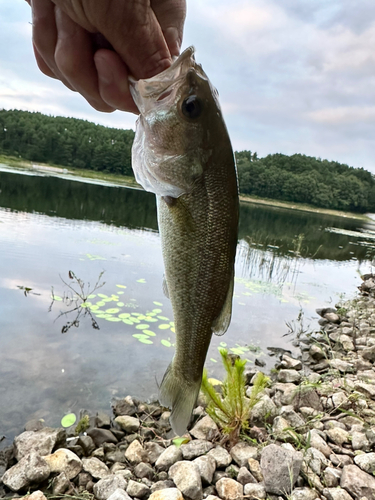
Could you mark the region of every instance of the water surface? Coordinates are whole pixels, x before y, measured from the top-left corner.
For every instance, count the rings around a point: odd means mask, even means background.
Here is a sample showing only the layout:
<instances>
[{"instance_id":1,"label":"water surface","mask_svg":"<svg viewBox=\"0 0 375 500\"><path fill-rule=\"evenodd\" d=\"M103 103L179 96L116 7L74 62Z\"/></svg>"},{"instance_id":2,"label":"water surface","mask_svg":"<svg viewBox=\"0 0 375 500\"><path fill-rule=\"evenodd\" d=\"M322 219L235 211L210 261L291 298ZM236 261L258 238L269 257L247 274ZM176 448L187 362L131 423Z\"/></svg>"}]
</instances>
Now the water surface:
<instances>
[{"instance_id":1,"label":"water surface","mask_svg":"<svg viewBox=\"0 0 375 500\"><path fill-rule=\"evenodd\" d=\"M157 385L174 353L173 317L170 302L162 293L163 264L153 195L139 190L105 186L44 175L24 175L10 171L1 171L0 179L0 434L10 439L22 430L27 419L43 417L50 426L57 425L64 414L71 411L78 413L80 409L109 411L111 398L129 394L146 399L157 396ZM211 376L221 376L218 347L223 344L234 352L241 352L251 363L257 358L272 366L266 347L277 346L293 350L286 323L296 319L301 308L304 312L304 327L316 325L315 308L334 304L344 296L351 296L360 282L359 273L370 272L375 250L375 225L336 217L242 203L236 269L236 278L232 323L224 337L214 337L207 358L207 368ZM73 310L79 305L68 285L79 291L70 271L92 290L101 273L104 284L90 298L92 317L82 309ZM56 300L52 303L52 289Z\"/></svg>"}]
</instances>

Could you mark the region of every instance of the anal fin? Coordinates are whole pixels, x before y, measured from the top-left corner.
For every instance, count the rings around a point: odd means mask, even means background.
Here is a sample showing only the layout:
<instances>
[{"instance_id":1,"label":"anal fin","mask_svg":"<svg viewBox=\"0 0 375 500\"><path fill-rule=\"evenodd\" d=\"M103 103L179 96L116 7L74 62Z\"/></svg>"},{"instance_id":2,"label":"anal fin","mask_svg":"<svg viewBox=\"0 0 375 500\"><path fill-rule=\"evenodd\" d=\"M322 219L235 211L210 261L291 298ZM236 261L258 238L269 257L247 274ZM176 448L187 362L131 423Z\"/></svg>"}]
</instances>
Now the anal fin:
<instances>
[{"instance_id":1,"label":"anal fin","mask_svg":"<svg viewBox=\"0 0 375 500\"><path fill-rule=\"evenodd\" d=\"M226 298L222 309L220 313L217 318L213 322L211 328L213 333L219 336L223 335L227 330L229 326L231 320L232 310L232 302L234 286L234 271L232 277L230 281Z\"/></svg>"}]
</instances>

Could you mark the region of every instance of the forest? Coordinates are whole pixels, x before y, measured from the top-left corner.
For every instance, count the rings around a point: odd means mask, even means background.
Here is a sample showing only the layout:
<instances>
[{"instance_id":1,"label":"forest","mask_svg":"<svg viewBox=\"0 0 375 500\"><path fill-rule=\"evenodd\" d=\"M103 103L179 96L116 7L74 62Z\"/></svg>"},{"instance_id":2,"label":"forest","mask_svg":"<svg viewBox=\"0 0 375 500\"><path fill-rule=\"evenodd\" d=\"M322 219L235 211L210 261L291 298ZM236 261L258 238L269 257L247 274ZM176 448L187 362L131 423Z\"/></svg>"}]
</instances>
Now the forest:
<instances>
[{"instance_id":1,"label":"forest","mask_svg":"<svg viewBox=\"0 0 375 500\"><path fill-rule=\"evenodd\" d=\"M134 137L134 131L106 127L83 120L72 118L57 117L17 110L0 110L0 153L18 157L22 159L54 165L112 173L129 176L133 175L131 167L131 148ZM257 153L249 151L235 152L238 171L240 193L269 199L303 203L317 207L358 212L375 212L375 176L362 168L356 168L333 161L297 154L289 156L278 153L259 158Z\"/></svg>"}]
</instances>

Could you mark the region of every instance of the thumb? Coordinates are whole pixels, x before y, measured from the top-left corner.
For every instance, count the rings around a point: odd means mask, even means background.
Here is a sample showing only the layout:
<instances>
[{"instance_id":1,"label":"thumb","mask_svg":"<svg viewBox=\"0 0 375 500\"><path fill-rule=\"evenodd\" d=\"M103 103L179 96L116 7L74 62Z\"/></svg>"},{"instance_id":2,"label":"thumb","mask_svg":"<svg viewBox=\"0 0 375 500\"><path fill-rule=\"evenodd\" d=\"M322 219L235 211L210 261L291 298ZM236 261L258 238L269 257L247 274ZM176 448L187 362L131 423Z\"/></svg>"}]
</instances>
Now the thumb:
<instances>
[{"instance_id":1,"label":"thumb","mask_svg":"<svg viewBox=\"0 0 375 500\"><path fill-rule=\"evenodd\" d=\"M151 0L151 6L157 18L162 30L171 55L174 56L178 56L180 52L180 48L182 43L183 29L186 13L186 4L185 0Z\"/></svg>"}]
</instances>

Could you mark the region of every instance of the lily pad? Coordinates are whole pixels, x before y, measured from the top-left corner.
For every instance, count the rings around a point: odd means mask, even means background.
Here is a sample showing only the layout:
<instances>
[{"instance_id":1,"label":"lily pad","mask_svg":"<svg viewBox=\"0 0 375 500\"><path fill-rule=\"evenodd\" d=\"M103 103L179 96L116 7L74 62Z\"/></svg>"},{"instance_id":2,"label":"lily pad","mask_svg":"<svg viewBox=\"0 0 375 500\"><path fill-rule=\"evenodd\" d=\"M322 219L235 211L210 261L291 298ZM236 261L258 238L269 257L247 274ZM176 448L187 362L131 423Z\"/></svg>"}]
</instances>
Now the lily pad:
<instances>
[{"instance_id":1,"label":"lily pad","mask_svg":"<svg viewBox=\"0 0 375 500\"><path fill-rule=\"evenodd\" d=\"M77 416L73 413L70 413L66 415L61 419L61 423L62 427L66 428L71 426L75 424Z\"/></svg>"},{"instance_id":2,"label":"lily pad","mask_svg":"<svg viewBox=\"0 0 375 500\"><path fill-rule=\"evenodd\" d=\"M153 305L154 304L158 306L163 306L163 304L159 302L155 301L153 301Z\"/></svg>"},{"instance_id":3,"label":"lily pad","mask_svg":"<svg viewBox=\"0 0 375 500\"><path fill-rule=\"evenodd\" d=\"M132 325L134 324L133 321L132 321L128 319L122 319L122 320L125 324Z\"/></svg>"},{"instance_id":4,"label":"lily pad","mask_svg":"<svg viewBox=\"0 0 375 500\"><path fill-rule=\"evenodd\" d=\"M120 313L118 317L122 319L128 318L130 317L130 313Z\"/></svg>"},{"instance_id":5,"label":"lily pad","mask_svg":"<svg viewBox=\"0 0 375 500\"><path fill-rule=\"evenodd\" d=\"M116 287L126 289L124 288L128 288L124 285L117 284Z\"/></svg>"},{"instance_id":6,"label":"lily pad","mask_svg":"<svg viewBox=\"0 0 375 500\"><path fill-rule=\"evenodd\" d=\"M156 336L156 335L153 331L147 330L143 330L143 332L141 332L149 336Z\"/></svg>"},{"instance_id":7,"label":"lily pad","mask_svg":"<svg viewBox=\"0 0 375 500\"><path fill-rule=\"evenodd\" d=\"M138 279L137 282L140 283L146 283L146 280L142 278L143 279Z\"/></svg>"},{"instance_id":8,"label":"lily pad","mask_svg":"<svg viewBox=\"0 0 375 500\"><path fill-rule=\"evenodd\" d=\"M118 308L109 308L111 309L107 309L106 312L106 313L115 314L119 312L121 310Z\"/></svg>"},{"instance_id":9,"label":"lily pad","mask_svg":"<svg viewBox=\"0 0 375 500\"><path fill-rule=\"evenodd\" d=\"M122 321L120 318L116 317L106 317L108 318L104 318L107 319L109 321L115 322L119 322Z\"/></svg>"},{"instance_id":10,"label":"lily pad","mask_svg":"<svg viewBox=\"0 0 375 500\"><path fill-rule=\"evenodd\" d=\"M161 342L161 344L167 347L171 347L172 345L168 340L162 339Z\"/></svg>"},{"instance_id":11,"label":"lily pad","mask_svg":"<svg viewBox=\"0 0 375 500\"><path fill-rule=\"evenodd\" d=\"M119 307L123 307L125 304L122 302L117 302L117 306Z\"/></svg>"},{"instance_id":12,"label":"lily pad","mask_svg":"<svg viewBox=\"0 0 375 500\"><path fill-rule=\"evenodd\" d=\"M147 329L148 329L149 325L147 324L138 324L136 327L136 329L142 330Z\"/></svg>"},{"instance_id":13,"label":"lily pad","mask_svg":"<svg viewBox=\"0 0 375 500\"><path fill-rule=\"evenodd\" d=\"M157 308L156 308L151 312L158 314L162 312L162 310Z\"/></svg>"},{"instance_id":14,"label":"lily pad","mask_svg":"<svg viewBox=\"0 0 375 500\"><path fill-rule=\"evenodd\" d=\"M160 324L158 328L162 330L170 329L170 325L168 324Z\"/></svg>"},{"instance_id":15,"label":"lily pad","mask_svg":"<svg viewBox=\"0 0 375 500\"><path fill-rule=\"evenodd\" d=\"M167 321L170 319L164 316L157 316L157 318L160 320Z\"/></svg>"}]
</instances>

